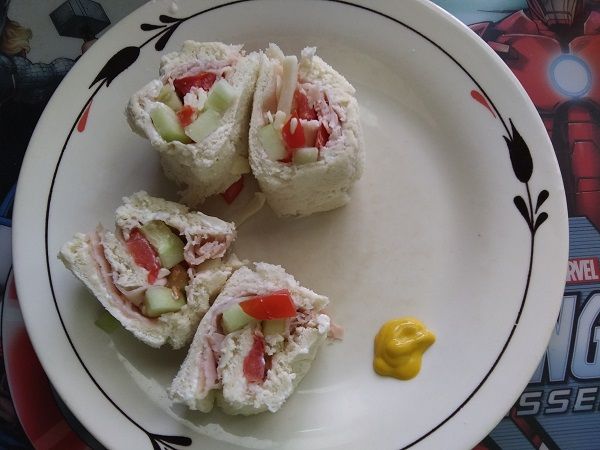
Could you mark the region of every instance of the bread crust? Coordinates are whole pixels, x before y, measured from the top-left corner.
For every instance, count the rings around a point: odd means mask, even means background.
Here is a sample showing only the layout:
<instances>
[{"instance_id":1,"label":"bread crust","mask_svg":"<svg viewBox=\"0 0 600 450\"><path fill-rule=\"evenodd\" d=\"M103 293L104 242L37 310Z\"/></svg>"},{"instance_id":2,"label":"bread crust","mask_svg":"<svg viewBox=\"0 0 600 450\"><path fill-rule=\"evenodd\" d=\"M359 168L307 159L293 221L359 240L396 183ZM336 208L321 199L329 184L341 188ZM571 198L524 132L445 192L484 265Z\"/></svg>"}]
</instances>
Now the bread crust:
<instances>
[{"instance_id":1,"label":"bread crust","mask_svg":"<svg viewBox=\"0 0 600 450\"><path fill-rule=\"evenodd\" d=\"M314 49L308 48L303 51L298 68L298 78L304 82L315 84L328 93L328 102L337 106L344 116L341 122L342 133L341 138L332 143L328 143L317 162L302 165L286 164L269 159L258 137L258 131L267 124L264 117L265 105L271 103L276 87L276 67L279 63L278 59L262 54L260 68L253 103L249 137L249 159L252 170L270 206L278 216L304 216L337 208L347 203L350 199L349 191L352 186L362 175L365 157L362 129L360 121L358 104L354 95L355 90L347 80L319 57L314 54Z\"/></svg>"},{"instance_id":2,"label":"bread crust","mask_svg":"<svg viewBox=\"0 0 600 450\"><path fill-rule=\"evenodd\" d=\"M143 87L131 97L126 108L126 114L128 122L133 131L149 140L152 146L159 152L163 171L167 177L178 184L183 189L180 193L182 202L190 206L197 206L203 202L206 197L223 192L243 174L240 170L241 165L235 163L238 158L247 159L248 147L248 130L252 99L258 73L259 59L258 54L243 55L240 45L228 45L217 42L204 42L185 41L180 51L164 55L161 62L160 79L153 80ZM233 65L234 70L228 75L227 80L239 94L234 102L223 115L219 128L201 142L186 144L177 141L167 142L158 134L151 120L150 113L157 103L156 99L164 83L198 68L200 64L205 65Z\"/></svg>"},{"instance_id":3,"label":"bread crust","mask_svg":"<svg viewBox=\"0 0 600 450\"><path fill-rule=\"evenodd\" d=\"M187 303L177 312L167 313L152 319L141 314L140 310L116 294L103 276L94 253L94 240L100 239L104 256L123 287L135 287L146 282L148 272L134 263L122 240L112 233L101 230L89 234L77 233L74 238L62 246L58 256L67 268L80 279L107 311L138 339L148 345L157 348L167 344L176 349L184 347L191 340L202 317L209 307L210 300L214 298L234 271L243 264L234 254L206 262L194 270L194 274L186 288ZM149 196L146 192L141 191L123 199L123 205L117 209L116 220L120 233L127 234L133 229L153 220L161 220L181 232L223 238L228 247L236 236L233 224L196 212L190 212L186 206Z\"/></svg>"},{"instance_id":4,"label":"bread crust","mask_svg":"<svg viewBox=\"0 0 600 450\"><path fill-rule=\"evenodd\" d=\"M248 415L267 411L276 412L285 402L308 371L317 351L326 339L330 326L330 319L322 311L328 303L328 299L302 286L280 266L256 262L254 271L247 267L240 268L229 279L207 315L203 318L191 344L188 354L171 385L168 395L176 402L185 404L191 409L209 413L215 402L225 413ZM272 292L286 288L292 296L297 309L314 313L314 320L296 328L289 336L278 335L265 337L268 352L272 352L272 365L262 384L248 383L243 372L243 360L252 345L253 335L259 331L260 324L248 325L242 329L226 335L220 344L219 361L211 361L217 365L217 372L220 380L212 386L207 386L204 365L211 347L210 340L215 328L214 324L223 309L252 292L259 293Z\"/></svg>"}]
</instances>

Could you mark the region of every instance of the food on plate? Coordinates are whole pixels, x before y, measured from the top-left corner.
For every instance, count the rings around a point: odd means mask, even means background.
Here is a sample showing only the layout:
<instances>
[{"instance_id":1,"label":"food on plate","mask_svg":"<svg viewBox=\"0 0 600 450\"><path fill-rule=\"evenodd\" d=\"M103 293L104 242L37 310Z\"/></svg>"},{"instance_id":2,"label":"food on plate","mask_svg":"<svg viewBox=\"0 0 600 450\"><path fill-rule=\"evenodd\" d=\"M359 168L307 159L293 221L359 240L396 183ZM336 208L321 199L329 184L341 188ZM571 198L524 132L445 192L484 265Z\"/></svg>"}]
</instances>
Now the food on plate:
<instances>
[{"instance_id":1,"label":"food on plate","mask_svg":"<svg viewBox=\"0 0 600 450\"><path fill-rule=\"evenodd\" d=\"M182 201L190 206L198 206L208 196L223 193L227 202L231 202L241 189L241 175L249 173L247 141L252 98L258 73L259 57L255 52L245 56L241 45L228 45L217 42L203 42L185 41L180 51L163 55L158 78L150 82L131 97L127 107L127 118L132 129L143 137L147 137L154 148L158 150L165 175L182 187Z\"/></svg>"},{"instance_id":2,"label":"food on plate","mask_svg":"<svg viewBox=\"0 0 600 450\"><path fill-rule=\"evenodd\" d=\"M231 276L212 306L201 321L187 355L169 390L170 397L176 402L186 404L190 409L206 412L211 410L215 401L226 413L248 415L268 411L278 411L308 371L318 349L324 342L330 330L330 317L322 312L329 299L302 286L281 267L265 263L256 263L254 271L247 267L240 268Z\"/></svg>"},{"instance_id":3,"label":"food on plate","mask_svg":"<svg viewBox=\"0 0 600 450\"><path fill-rule=\"evenodd\" d=\"M349 201L349 189L362 174L365 156L358 106L352 85L341 75L314 53L316 48L304 48L299 61L295 56L285 56L276 45L272 44L261 57L261 64L253 102L249 139L250 166L271 208L280 216L303 216L340 207Z\"/></svg>"},{"instance_id":4,"label":"food on plate","mask_svg":"<svg viewBox=\"0 0 600 450\"><path fill-rule=\"evenodd\" d=\"M435 342L435 335L420 321L412 317L403 317L386 322L380 329L375 339L373 368L380 375L393 377L403 380L411 379L419 373L424 352Z\"/></svg>"},{"instance_id":5,"label":"food on plate","mask_svg":"<svg viewBox=\"0 0 600 450\"><path fill-rule=\"evenodd\" d=\"M235 225L198 212L192 212L185 206L148 195L144 190L123 199L123 203L116 211L116 229L114 233L100 227L88 234L78 233L60 249L59 257L68 269L87 286L108 312L138 339L154 348L167 343L174 348L181 348L191 340L202 317L209 307L209 301L216 296L231 274L241 266L241 262L228 251L236 236Z\"/></svg>"}]
</instances>

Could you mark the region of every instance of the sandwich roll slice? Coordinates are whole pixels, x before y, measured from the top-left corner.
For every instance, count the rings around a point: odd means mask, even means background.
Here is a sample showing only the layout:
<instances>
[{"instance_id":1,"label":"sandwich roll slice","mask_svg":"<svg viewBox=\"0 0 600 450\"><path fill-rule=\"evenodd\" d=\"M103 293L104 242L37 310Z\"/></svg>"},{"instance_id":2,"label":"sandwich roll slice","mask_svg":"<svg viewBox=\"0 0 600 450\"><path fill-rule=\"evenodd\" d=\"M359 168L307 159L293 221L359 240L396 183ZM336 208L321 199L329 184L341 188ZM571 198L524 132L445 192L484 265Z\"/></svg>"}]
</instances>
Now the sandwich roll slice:
<instances>
[{"instance_id":1,"label":"sandwich roll slice","mask_svg":"<svg viewBox=\"0 0 600 450\"><path fill-rule=\"evenodd\" d=\"M322 312L328 302L327 297L317 294L301 285L280 266L256 262L254 270L242 266L229 279L210 309L201 321L187 355L169 390L170 397L176 402L185 404L191 409L209 413L215 402L225 413L249 415L266 411L275 412L280 409L308 371L317 352L326 339L330 330L330 317Z\"/></svg>"},{"instance_id":2,"label":"sandwich roll slice","mask_svg":"<svg viewBox=\"0 0 600 450\"><path fill-rule=\"evenodd\" d=\"M340 74L316 55L316 48L304 48L299 61L295 55L287 56L273 43L261 57L261 63L253 103L249 137L250 166L269 204L278 216L303 216L340 207L350 201L349 190L362 174L365 154L358 106L352 85Z\"/></svg>"},{"instance_id":3,"label":"sandwich roll slice","mask_svg":"<svg viewBox=\"0 0 600 450\"><path fill-rule=\"evenodd\" d=\"M151 196L141 191L123 199L123 203L116 211L116 229L114 233L100 227L88 234L77 233L72 240L63 245L58 255L68 269L85 284L107 311L138 339L154 348L167 343L177 350L190 342L203 315L229 277L242 263L228 251L236 235L233 224L196 212L191 212L183 205Z\"/></svg>"},{"instance_id":4,"label":"sandwich roll slice","mask_svg":"<svg viewBox=\"0 0 600 450\"><path fill-rule=\"evenodd\" d=\"M132 129L141 136L149 139L151 145L159 152L164 174L182 187L182 201L189 206L198 206L209 196L225 192L240 179L243 174L251 172L248 162L247 140L252 98L258 73L259 57L254 53L245 56L241 45L229 45L218 42L203 42L185 41L180 51L163 55L158 78L150 82L131 97L126 110L128 121Z\"/></svg>"}]
</instances>

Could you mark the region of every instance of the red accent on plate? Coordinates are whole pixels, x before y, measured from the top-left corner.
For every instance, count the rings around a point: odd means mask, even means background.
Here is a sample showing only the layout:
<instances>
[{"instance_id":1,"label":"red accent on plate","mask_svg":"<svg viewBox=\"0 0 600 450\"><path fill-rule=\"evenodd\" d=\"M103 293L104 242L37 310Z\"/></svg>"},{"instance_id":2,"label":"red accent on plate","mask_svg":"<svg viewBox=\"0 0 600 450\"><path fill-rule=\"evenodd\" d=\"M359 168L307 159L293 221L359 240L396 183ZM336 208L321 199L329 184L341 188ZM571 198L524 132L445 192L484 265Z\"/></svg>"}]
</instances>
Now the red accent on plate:
<instances>
[{"instance_id":1,"label":"red accent on plate","mask_svg":"<svg viewBox=\"0 0 600 450\"><path fill-rule=\"evenodd\" d=\"M83 450L88 448L71 429L63 417L57 406L50 389L50 385L32 347L24 327L16 330L6 343L5 361L8 368L8 379L15 408L20 421L27 436L37 450L59 450L63 449L76 450Z\"/></svg>"},{"instance_id":2,"label":"red accent on plate","mask_svg":"<svg viewBox=\"0 0 600 450\"><path fill-rule=\"evenodd\" d=\"M471 97L478 102L488 109L492 114L495 119L496 115L489 104L485 98L479 91L473 90L471 92Z\"/></svg>"},{"instance_id":3,"label":"red accent on plate","mask_svg":"<svg viewBox=\"0 0 600 450\"><path fill-rule=\"evenodd\" d=\"M84 131L86 127L90 109L91 107L92 101L91 99L80 119L78 122L77 126L77 130L78 132L82 132Z\"/></svg>"},{"instance_id":4,"label":"red accent on plate","mask_svg":"<svg viewBox=\"0 0 600 450\"><path fill-rule=\"evenodd\" d=\"M16 286L15 282L14 277L10 277L7 288L7 296L8 300L15 301L17 300L17 295Z\"/></svg>"}]
</instances>

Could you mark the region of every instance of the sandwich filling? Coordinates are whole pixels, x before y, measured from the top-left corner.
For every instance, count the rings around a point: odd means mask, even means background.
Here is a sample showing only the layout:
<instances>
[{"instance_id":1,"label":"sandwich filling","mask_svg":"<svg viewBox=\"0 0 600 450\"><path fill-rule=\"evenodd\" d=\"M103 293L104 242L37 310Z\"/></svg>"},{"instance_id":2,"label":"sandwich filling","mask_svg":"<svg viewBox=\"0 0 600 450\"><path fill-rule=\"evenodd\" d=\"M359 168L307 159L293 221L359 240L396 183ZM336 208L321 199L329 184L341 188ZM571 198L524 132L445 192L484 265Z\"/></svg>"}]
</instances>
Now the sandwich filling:
<instances>
[{"instance_id":1,"label":"sandwich filling","mask_svg":"<svg viewBox=\"0 0 600 450\"><path fill-rule=\"evenodd\" d=\"M240 297L223 298L208 311L204 320L210 322L207 331L203 337L204 341L197 359L203 377L197 387L197 397L205 397L210 390L222 388L225 365L221 360L226 348L230 346L244 334L251 333L251 343L244 348L241 372L249 389L259 388L268 381L278 354L284 352L287 347L294 344L299 335L307 328L317 329L321 334L327 334L330 326L329 317L314 310L296 307L292 296L288 290L282 290L261 294L250 294Z\"/></svg>"},{"instance_id":2,"label":"sandwich filling","mask_svg":"<svg viewBox=\"0 0 600 450\"><path fill-rule=\"evenodd\" d=\"M224 256L233 239L231 235L208 234L191 236L187 233L182 233L159 220L154 220L127 231L118 226L115 234L105 231L100 227L88 237L92 246L92 256L102 280L113 298L114 304L126 317L144 320L149 322L163 314L177 312L186 304L187 290L192 279L212 260L217 260Z\"/></svg>"},{"instance_id":3,"label":"sandwich filling","mask_svg":"<svg viewBox=\"0 0 600 450\"><path fill-rule=\"evenodd\" d=\"M227 60L209 60L205 61L195 60L181 65L161 79L162 86L149 111L155 129L166 142L179 141L185 144L190 143L198 143L209 137L221 125L222 119L225 114L235 102L239 95L238 90L231 84L231 78L241 54L232 52Z\"/></svg>"},{"instance_id":4,"label":"sandwich filling","mask_svg":"<svg viewBox=\"0 0 600 450\"><path fill-rule=\"evenodd\" d=\"M302 79L299 75L299 64L296 56L285 56L277 46L272 44L267 52L271 57L270 62L273 72L270 90L263 103L263 126L259 131L259 140L271 160L294 165L310 163L323 159L325 151L342 139L342 123L346 120L344 109L337 103L333 90L323 81L316 79L312 80ZM302 51L300 64L310 64L315 52L315 48L308 48Z\"/></svg>"}]
</instances>

